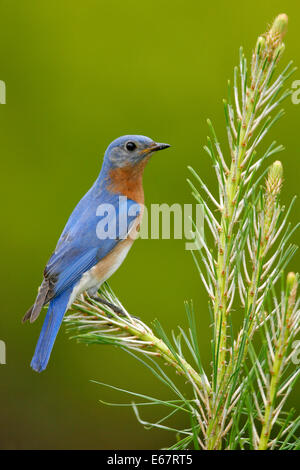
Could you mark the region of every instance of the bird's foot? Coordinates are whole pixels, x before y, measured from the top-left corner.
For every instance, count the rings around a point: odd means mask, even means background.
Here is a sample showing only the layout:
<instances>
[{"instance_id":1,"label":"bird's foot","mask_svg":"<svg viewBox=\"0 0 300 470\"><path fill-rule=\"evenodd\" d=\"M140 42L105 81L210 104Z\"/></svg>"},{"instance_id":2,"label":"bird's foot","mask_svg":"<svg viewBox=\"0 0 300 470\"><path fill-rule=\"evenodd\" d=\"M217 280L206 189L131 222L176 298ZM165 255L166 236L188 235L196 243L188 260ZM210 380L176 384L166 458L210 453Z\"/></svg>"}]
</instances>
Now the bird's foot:
<instances>
[{"instance_id":1,"label":"bird's foot","mask_svg":"<svg viewBox=\"0 0 300 470\"><path fill-rule=\"evenodd\" d=\"M113 310L116 313L121 316L127 316L125 312L119 307L104 299L98 296L91 296L92 299L102 304L107 306Z\"/></svg>"},{"instance_id":2,"label":"bird's foot","mask_svg":"<svg viewBox=\"0 0 300 470\"><path fill-rule=\"evenodd\" d=\"M121 309L121 308L102 298L98 296L90 296L92 299L107 306L113 310L113 311L119 315L124 317L128 315ZM136 316L130 315L131 317L135 319L140 320L140 318ZM110 316L109 314L108 316Z\"/></svg>"}]
</instances>

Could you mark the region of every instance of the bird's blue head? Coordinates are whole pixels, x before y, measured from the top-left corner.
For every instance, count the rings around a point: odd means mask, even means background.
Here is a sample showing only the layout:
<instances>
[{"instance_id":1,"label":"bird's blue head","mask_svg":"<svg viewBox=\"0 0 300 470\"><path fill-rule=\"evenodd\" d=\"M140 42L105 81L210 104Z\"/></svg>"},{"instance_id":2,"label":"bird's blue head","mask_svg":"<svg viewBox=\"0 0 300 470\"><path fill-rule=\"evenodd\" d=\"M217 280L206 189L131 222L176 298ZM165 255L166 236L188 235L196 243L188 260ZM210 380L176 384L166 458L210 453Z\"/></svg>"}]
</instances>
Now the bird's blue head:
<instances>
[{"instance_id":1,"label":"bird's blue head","mask_svg":"<svg viewBox=\"0 0 300 470\"><path fill-rule=\"evenodd\" d=\"M170 147L170 144L158 143L145 136L137 135L125 135L114 140L108 147L105 153L104 164L111 168L135 167L136 165L147 161L154 152Z\"/></svg>"},{"instance_id":2,"label":"bird's blue head","mask_svg":"<svg viewBox=\"0 0 300 470\"><path fill-rule=\"evenodd\" d=\"M171 146L168 144L162 143L158 143L147 137L138 135L127 135L118 138L111 143L106 150L102 167L98 180L102 186L111 193L124 195L134 201L143 203L143 199L142 178L144 169L147 162L153 153Z\"/></svg>"}]
</instances>

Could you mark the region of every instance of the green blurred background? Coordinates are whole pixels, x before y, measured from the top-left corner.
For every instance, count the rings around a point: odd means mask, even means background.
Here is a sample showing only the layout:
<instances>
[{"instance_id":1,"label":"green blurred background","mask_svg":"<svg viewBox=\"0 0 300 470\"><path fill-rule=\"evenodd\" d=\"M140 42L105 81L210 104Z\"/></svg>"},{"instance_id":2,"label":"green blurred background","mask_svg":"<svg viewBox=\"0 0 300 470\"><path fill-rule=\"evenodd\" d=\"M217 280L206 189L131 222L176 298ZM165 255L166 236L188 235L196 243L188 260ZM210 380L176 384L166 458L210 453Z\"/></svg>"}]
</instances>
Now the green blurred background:
<instances>
[{"instance_id":1,"label":"green blurred background","mask_svg":"<svg viewBox=\"0 0 300 470\"><path fill-rule=\"evenodd\" d=\"M2 217L1 244L1 296L0 338L7 343L7 365L0 365L0 448L34 448L157 448L170 444L175 436L158 431L145 431L128 408L110 408L97 402L99 398L120 401L128 398L89 382L93 379L140 392L163 396L169 395L150 374L127 355L111 347L87 346L70 341L63 326L57 340L48 369L41 375L34 373L29 366L41 325L41 317L33 326L21 324L21 317L34 300L44 266L72 209L97 176L105 148L115 138L126 133L143 134L172 144L172 149L155 156L146 170L144 182L147 203L192 203L186 181L188 164L193 165L212 188L216 184L209 160L202 149L207 133L206 118L211 117L221 137L225 137L222 100L226 93L226 84L238 59L238 48L242 44L249 55L257 37L278 13L287 12L290 20L283 63L292 58L300 64L299 33L300 2L296 1L209 2L168 0L134 1L0 0L0 77L7 85L7 104L0 107ZM183 299L194 298L199 321L203 359L208 368L210 360L209 319L206 296L193 265L190 253L185 251L183 241L139 240L121 268L112 278L111 285L129 310L149 322L158 316L167 331L179 324L186 325ZM285 103L287 114L267 138L267 143L274 139L287 147L283 155L285 182L282 199L286 204L298 189L300 164L299 141L299 122L300 108L289 101ZM300 405L300 394L293 393L293 406ZM299 257L291 265L296 270ZM299 204L294 211L293 219L299 211ZM300 78L298 71L293 79Z\"/></svg>"}]
</instances>

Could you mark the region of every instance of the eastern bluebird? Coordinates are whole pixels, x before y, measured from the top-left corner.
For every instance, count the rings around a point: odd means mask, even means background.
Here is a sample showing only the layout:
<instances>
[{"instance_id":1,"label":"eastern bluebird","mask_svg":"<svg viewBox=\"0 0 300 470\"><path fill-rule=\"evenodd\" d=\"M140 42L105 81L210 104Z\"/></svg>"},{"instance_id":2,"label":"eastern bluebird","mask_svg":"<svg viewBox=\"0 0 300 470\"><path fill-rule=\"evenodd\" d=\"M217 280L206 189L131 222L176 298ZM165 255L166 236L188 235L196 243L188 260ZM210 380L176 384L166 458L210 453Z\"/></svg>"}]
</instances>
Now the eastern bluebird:
<instances>
[{"instance_id":1,"label":"eastern bluebird","mask_svg":"<svg viewBox=\"0 0 300 470\"><path fill-rule=\"evenodd\" d=\"M167 148L168 144L157 143L145 136L127 135L117 139L110 144L105 153L102 168L96 181L74 209L61 235L54 252L50 258L44 272L44 277L34 304L26 313L22 321L35 321L44 305L50 303L31 363L32 368L39 372L43 371L47 366L53 346L65 313L80 293L87 291L90 296L95 296L99 288L119 267L124 260L134 240L130 235L132 231L137 229L141 221L144 198L142 179L145 166L153 152ZM111 231L111 236L107 237L99 236L99 222L104 221ZM113 211L106 210L107 207L113 207ZM104 299L100 300L105 303Z\"/></svg>"}]
</instances>

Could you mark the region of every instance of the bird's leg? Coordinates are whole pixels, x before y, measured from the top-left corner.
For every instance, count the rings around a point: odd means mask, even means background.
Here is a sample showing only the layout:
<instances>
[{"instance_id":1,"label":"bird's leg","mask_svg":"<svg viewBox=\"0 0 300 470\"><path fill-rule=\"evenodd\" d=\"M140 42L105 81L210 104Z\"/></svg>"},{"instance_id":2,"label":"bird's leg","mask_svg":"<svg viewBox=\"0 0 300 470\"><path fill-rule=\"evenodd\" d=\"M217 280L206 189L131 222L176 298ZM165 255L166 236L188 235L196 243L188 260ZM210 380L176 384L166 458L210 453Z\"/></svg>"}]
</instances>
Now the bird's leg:
<instances>
[{"instance_id":1,"label":"bird's leg","mask_svg":"<svg viewBox=\"0 0 300 470\"><path fill-rule=\"evenodd\" d=\"M107 306L113 310L116 313L122 316L126 316L126 313L119 307L111 303L105 299L102 298L98 296L91 296L92 299L102 304Z\"/></svg>"},{"instance_id":2,"label":"bird's leg","mask_svg":"<svg viewBox=\"0 0 300 470\"><path fill-rule=\"evenodd\" d=\"M111 308L113 311L121 316L127 316L125 312L119 307L102 298L98 296L90 295L91 298L96 301ZM140 320L140 318L136 316L130 315L131 317L135 319Z\"/></svg>"}]
</instances>

